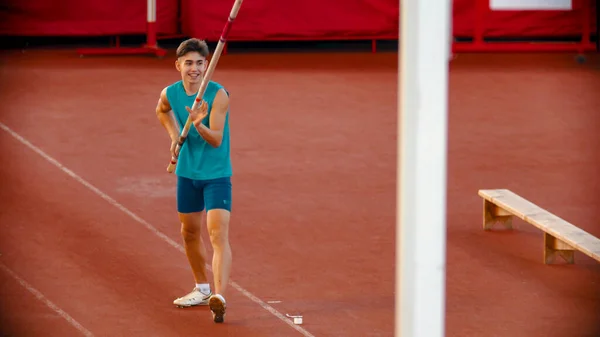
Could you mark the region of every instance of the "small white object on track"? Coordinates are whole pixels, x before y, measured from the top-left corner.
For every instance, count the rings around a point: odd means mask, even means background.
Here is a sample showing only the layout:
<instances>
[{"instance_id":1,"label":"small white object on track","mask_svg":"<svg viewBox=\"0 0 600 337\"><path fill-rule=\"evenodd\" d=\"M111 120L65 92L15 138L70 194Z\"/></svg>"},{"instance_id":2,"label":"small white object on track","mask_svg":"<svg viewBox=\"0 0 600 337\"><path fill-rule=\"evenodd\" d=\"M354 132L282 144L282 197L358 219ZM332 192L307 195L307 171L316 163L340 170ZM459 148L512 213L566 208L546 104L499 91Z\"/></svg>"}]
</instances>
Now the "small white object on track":
<instances>
[{"instance_id":1,"label":"small white object on track","mask_svg":"<svg viewBox=\"0 0 600 337\"><path fill-rule=\"evenodd\" d=\"M294 324L299 325L301 325L303 322L303 316L299 315L292 315L286 314L286 317L294 319L293 320Z\"/></svg>"}]
</instances>

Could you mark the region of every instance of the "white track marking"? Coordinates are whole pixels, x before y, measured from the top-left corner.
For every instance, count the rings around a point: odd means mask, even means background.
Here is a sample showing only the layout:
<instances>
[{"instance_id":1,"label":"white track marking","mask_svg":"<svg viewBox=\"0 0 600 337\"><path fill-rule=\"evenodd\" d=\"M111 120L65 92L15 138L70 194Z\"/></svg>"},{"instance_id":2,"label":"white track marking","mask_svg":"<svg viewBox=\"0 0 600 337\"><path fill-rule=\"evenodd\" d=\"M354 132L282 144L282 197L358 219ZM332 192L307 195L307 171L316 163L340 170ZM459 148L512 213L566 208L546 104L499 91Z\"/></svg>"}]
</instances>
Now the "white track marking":
<instances>
[{"instance_id":1,"label":"white track marking","mask_svg":"<svg viewBox=\"0 0 600 337\"><path fill-rule=\"evenodd\" d=\"M93 337L94 335L68 314L48 299L39 291L20 277L14 272L6 266L0 262L0 269L4 270L8 274L13 278L22 286L32 294L40 301L46 305L65 320L79 331L85 336L89 337Z\"/></svg>"},{"instance_id":2,"label":"white track marking","mask_svg":"<svg viewBox=\"0 0 600 337\"><path fill-rule=\"evenodd\" d=\"M0 122L0 128L8 133L20 142L25 145L65 173L89 189L97 195L129 216L142 225L168 244L183 253L185 253L184 247L178 243L171 239L149 223L103 192L82 178L36 146L4 124ZM243 288L234 281L230 281L230 285L248 298L275 316L306 337L316 337L301 327L295 324L274 308Z\"/></svg>"}]
</instances>

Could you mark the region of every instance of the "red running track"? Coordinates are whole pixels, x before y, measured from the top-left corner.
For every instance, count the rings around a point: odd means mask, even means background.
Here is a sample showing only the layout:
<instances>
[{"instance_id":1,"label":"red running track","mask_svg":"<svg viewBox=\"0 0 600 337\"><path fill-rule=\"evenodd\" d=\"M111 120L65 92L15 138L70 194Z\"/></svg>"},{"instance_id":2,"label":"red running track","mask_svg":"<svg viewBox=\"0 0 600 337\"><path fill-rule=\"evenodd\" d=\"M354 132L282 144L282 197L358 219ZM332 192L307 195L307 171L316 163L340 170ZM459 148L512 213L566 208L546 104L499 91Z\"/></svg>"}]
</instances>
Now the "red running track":
<instances>
[{"instance_id":1,"label":"red running track","mask_svg":"<svg viewBox=\"0 0 600 337\"><path fill-rule=\"evenodd\" d=\"M170 302L191 289L193 281L181 248L174 199L174 179L164 171L168 162L168 139L152 112L161 88L178 78L171 59L131 58L79 59L71 50L3 54L0 129L2 187L0 191L2 331L5 335L32 336L43 334L113 336L178 336L191 334L217 336L394 336L394 294L396 115L396 54L229 54L221 60L214 78L232 91L232 129L234 161L234 213L231 233L234 256L233 286L228 294L229 310L226 324L213 325L207 308L177 309ZM580 66L565 56L461 55L451 66L448 204L447 336L596 336L600 331L596 318L600 305L600 266L580 253L574 266L546 266L541 263L541 233L517 220L516 232L481 232L481 200L475 195L478 188L507 187L598 236L595 209L599 197L597 115L600 99L593 89L600 86L596 63ZM304 315L304 324L296 327L280 316L287 313Z\"/></svg>"}]
</instances>

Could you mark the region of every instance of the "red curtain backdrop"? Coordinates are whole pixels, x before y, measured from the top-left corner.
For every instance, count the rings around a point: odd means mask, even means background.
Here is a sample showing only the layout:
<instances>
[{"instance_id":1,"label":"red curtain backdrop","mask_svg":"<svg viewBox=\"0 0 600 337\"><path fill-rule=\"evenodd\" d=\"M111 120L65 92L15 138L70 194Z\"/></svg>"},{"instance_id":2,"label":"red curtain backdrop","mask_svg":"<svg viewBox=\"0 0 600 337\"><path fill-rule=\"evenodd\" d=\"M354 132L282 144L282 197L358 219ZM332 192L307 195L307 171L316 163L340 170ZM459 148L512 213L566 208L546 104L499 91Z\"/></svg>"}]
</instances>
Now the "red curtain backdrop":
<instances>
[{"instance_id":1,"label":"red curtain backdrop","mask_svg":"<svg viewBox=\"0 0 600 337\"><path fill-rule=\"evenodd\" d=\"M476 15L476 3L483 0L454 0L453 9L453 32L455 36L471 37L474 33L475 20L479 16L484 25L484 36L489 37L556 37L580 35L583 29L582 20L583 3L585 2L594 6L590 10L590 28L595 32L595 7L597 0L573 0L573 11L491 11L488 6L485 13Z\"/></svg>"},{"instance_id":2,"label":"red curtain backdrop","mask_svg":"<svg viewBox=\"0 0 600 337\"><path fill-rule=\"evenodd\" d=\"M124 1L120 0L58 0L54 1L44 0L5 0L0 5L0 34L18 36L93 36L127 34L142 34L146 33L147 8L145 0ZM157 29L159 34L176 34L178 29L178 0L157 0Z\"/></svg>"},{"instance_id":3,"label":"red curtain backdrop","mask_svg":"<svg viewBox=\"0 0 600 337\"><path fill-rule=\"evenodd\" d=\"M297 1L245 0L228 38L235 40L297 39L394 38L398 36L398 0L309 0ZM77 1L73 0L50 1L46 0L7 0L0 3L0 35L10 35L25 36L29 35L48 36L143 34L146 29L146 1L96 0ZM581 13L583 1L594 2L598 0L576 0L573 11L486 12L484 18L485 36L505 36L520 37L577 35L582 33ZM234 0L181 0L182 11L181 18L182 30L186 35L214 40L219 38ZM476 16L476 3L483 0L453 0L454 35L459 36L473 36ZM157 28L159 34L176 34L178 27L178 0L157 0ZM591 28L595 31L595 15L591 15Z\"/></svg>"},{"instance_id":4,"label":"red curtain backdrop","mask_svg":"<svg viewBox=\"0 0 600 337\"><path fill-rule=\"evenodd\" d=\"M240 39L314 38L382 37L396 37L398 32L398 15L399 5L397 0L312 0L292 1L248 0L243 3L229 36L231 40ZM207 0L182 0L182 27L183 33L191 36L213 40L218 39L226 22L234 0L221 1Z\"/></svg>"},{"instance_id":5,"label":"red curtain backdrop","mask_svg":"<svg viewBox=\"0 0 600 337\"><path fill-rule=\"evenodd\" d=\"M232 40L255 40L286 38L315 38L337 38L360 37L373 38L398 37L398 17L399 9L397 0L306 0L294 2L289 1L253 0L244 2L229 37ZM484 14L485 36L497 36L528 37L577 35L582 33L581 12L582 2L575 0L574 11L530 11L488 12ZM182 27L184 33L191 36L213 40L218 40L234 0L216 2L211 0L183 0ZM454 34L458 36L473 36L476 14L476 3L483 0L453 0ZM595 16L591 9L592 27L595 27ZM201 13L200 17L193 14ZM597 0L587 0L593 3Z\"/></svg>"}]
</instances>

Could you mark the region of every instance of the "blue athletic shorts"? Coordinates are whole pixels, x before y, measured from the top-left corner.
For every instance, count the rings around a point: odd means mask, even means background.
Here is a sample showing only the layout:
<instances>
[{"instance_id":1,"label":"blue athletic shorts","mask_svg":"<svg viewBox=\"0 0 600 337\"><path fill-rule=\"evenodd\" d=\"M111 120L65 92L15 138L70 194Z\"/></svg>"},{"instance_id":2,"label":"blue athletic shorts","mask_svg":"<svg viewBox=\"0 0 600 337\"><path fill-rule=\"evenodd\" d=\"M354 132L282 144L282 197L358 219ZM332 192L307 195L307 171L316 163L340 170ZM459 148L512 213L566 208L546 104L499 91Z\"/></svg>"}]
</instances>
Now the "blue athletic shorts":
<instances>
[{"instance_id":1,"label":"blue athletic shorts","mask_svg":"<svg viewBox=\"0 0 600 337\"><path fill-rule=\"evenodd\" d=\"M177 181L177 208L179 213L186 213L199 212L205 209L208 211L212 209L225 209L231 212L232 190L232 186L230 177L221 178L206 180L194 180L187 178L178 176Z\"/></svg>"}]
</instances>

